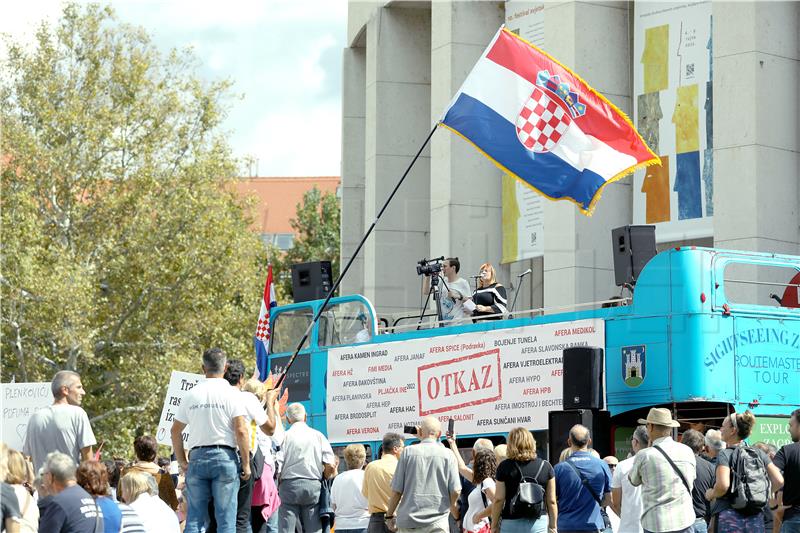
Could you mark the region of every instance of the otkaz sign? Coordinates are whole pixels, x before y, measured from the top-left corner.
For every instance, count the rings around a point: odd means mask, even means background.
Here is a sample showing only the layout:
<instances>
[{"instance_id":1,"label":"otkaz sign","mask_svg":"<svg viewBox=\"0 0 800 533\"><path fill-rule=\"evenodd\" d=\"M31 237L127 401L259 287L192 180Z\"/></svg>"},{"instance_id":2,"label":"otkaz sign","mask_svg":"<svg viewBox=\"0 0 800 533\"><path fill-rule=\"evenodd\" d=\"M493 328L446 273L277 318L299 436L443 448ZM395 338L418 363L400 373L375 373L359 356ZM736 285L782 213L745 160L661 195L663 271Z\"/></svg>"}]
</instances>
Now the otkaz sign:
<instances>
[{"instance_id":1,"label":"otkaz sign","mask_svg":"<svg viewBox=\"0 0 800 533\"><path fill-rule=\"evenodd\" d=\"M531 429L546 429L548 411L561 409L562 385L562 350L576 346L605 346L604 320L591 320L530 326L518 328L331 349L328 353L327 388L327 429L331 442L375 441L388 431L401 432L404 425L417 425L423 416L434 415L443 420L455 419L458 434L505 432L518 425Z\"/></svg>"},{"instance_id":2,"label":"otkaz sign","mask_svg":"<svg viewBox=\"0 0 800 533\"><path fill-rule=\"evenodd\" d=\"M495 349L453 359L420 366L417 371L418 383L423 385L418 388L418 393L420 416L446 412L459 408L477 405L498 400L502 397L500 377L500 349Z\"/></svg>"}]
</instances>

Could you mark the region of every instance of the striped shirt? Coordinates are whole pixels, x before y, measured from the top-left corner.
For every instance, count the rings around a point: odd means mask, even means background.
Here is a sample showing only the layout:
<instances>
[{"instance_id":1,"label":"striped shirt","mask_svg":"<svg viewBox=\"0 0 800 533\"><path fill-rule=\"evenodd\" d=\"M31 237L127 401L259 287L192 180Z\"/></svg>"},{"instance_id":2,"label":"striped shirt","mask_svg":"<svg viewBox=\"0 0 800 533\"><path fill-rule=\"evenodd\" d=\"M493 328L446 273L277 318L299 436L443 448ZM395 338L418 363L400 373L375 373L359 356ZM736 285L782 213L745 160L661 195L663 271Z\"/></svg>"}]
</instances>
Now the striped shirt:
<instances>
[{"instance_id":1,"label":"striped shirt","mask_svg":"<svg viewBox=\"0 0 800 533\"><path fill-rule=\"evenodd\" d=\"M121 524L120 533L147 533L141 520L135 510L126 504L120 502L119 505L122 517Z\"/></svg>"},{"instance_id":2,"label":"striped shirt","mask_svg":"<svg viewBox=\"0 0 800 533\"><path fill-rule=\"evenodd\" d=\"M684 486L683 482L667 460L658 450L651 447L640 451L635 455L634 464L628 477L633 486L642 486L642 528L657 533L681 530L693 525L695 520L691 491ZM694 453L688 446L674 441L670 436L655 439L654 444L661 448L672 460L681 472L691 488L696 475L696 462Z\"/></svg>"}]
</instances>

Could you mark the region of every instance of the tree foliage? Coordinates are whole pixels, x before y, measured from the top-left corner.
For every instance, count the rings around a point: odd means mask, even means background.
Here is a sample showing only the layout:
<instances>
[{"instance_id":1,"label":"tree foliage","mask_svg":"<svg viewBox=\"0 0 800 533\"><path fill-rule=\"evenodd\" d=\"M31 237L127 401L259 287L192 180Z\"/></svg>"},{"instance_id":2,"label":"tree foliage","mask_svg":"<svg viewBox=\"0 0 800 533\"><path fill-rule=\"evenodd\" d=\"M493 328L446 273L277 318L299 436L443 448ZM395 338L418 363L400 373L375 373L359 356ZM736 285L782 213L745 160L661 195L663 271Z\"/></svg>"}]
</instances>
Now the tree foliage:
<instances>
[{"instance_id":1,"label":"tree foliage","mask_svg":"<svg viewBox=\"0 0 800 533\"><path fill-rule=\"evenodd\" d=\"M294 230L296 237L292 248L284 252L273 246L269 248L268 256L273 264L276 278L276 295L282 303L288 303L292 298L291 265L311 261L331 261L334 281L338 276L340 265L340 207L338 198L332 193L323 193L315 186L304 194L302 202L297 204L295 217L289 223Z\"/></svg>"},{"instance_id":2,"label":"tree foliage","mask_svg":"<svg viewBox=\"0 0 800 533\"><path fill-rule=\"evenodd\" d=\"M0 267L2 326L2 381L48 381L56 370L66 368L80 372L88 392L84 402L99 440L106 440L106 451L128 455L136 431L154 434L171 369L199 372L201 350L214 344L252 364L252 327L257 314L265 267L259 263L260 241L248 228L247 210L228 186L237 166L219 128L229 99L227 82L204 83L195 74L197 63L190 52L159 53L143 30L119 23L109 7L67 5L56 27L41 26L31 49L9 42L9 56L0 76L0 117L2 124L2 251Z\"/></svg>"}]
</instances>

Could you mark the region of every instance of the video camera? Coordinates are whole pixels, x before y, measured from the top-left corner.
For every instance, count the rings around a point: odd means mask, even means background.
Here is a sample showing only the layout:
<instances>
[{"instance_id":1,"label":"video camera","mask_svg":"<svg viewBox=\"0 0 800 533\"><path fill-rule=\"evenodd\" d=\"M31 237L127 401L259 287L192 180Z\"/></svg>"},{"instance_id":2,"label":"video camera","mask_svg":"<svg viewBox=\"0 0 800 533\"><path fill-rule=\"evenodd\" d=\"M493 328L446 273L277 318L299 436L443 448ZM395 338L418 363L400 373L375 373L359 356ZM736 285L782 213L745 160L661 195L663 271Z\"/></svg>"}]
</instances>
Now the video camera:
<instances>
[{"instance_id":1,"label":"video camera","mask_svg":"<svg viewBox=\"0 0 800 533\"><path fill-rule=\"evenodd\" d=\"M443 267L442 263L445 259L443 255L441 257L430 259L423 259L417 262L416 270L418 275L432 275L441 272Z\"/></svg>"}]
</instances>

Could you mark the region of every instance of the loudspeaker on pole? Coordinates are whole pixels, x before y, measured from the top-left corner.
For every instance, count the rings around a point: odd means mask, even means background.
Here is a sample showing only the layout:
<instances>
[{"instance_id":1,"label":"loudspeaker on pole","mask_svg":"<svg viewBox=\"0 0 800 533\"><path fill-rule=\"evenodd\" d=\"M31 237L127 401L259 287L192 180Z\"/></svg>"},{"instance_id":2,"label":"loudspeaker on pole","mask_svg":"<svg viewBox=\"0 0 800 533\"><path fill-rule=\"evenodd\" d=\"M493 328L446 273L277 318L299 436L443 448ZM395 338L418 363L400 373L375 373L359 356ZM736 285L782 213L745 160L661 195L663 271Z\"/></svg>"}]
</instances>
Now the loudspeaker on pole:
<instances>
[{"instance_id":1,"label":"loudspeaker on pole","mask_svg":"<svg viewBox=\"0 0 800 533\"><path fill-rule=\"evenodd\" d=\"M563 387L562 408L567 409L601 409L605 408L603 391L604 387L604 352L602 348L596 347L574 347L563 350Z\"/></svg>"}]
</instances>

